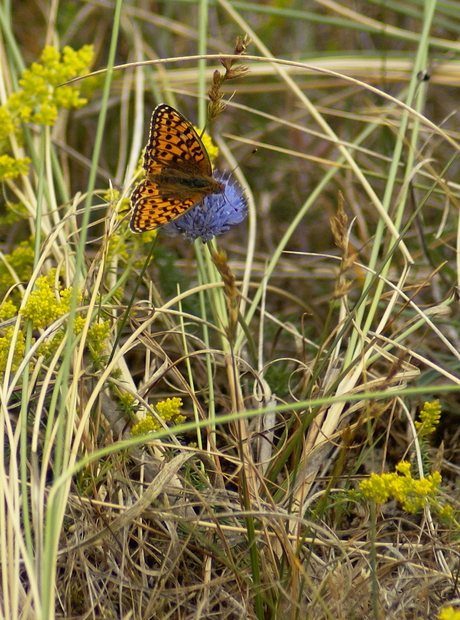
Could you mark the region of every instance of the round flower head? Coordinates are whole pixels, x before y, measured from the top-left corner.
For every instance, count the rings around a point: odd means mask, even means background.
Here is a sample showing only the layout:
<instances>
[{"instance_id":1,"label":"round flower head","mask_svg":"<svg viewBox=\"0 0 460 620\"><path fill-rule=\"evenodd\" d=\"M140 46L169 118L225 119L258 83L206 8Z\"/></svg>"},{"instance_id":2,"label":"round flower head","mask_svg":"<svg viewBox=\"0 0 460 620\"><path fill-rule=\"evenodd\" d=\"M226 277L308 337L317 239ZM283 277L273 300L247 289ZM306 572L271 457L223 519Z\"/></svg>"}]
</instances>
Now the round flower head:
<instances>
[{"instance_id":1,"label":"round flower head","mask_svg":"<svg viewBox=\"0 0 460 620\"><path fill-rule=\"evenodd\" d=\"M233 226L243 221L247 213L247 203L242 190L238 183L231 179L229 175L217 173L214 177L224 185L224 191L219 194L211 194L203 198L201 202L179 218L163 227L166 232L173 236L181 234L189 241L194 241L200 237L204 244L215 236L225 233Z\"/></svg>"}]
</instances>

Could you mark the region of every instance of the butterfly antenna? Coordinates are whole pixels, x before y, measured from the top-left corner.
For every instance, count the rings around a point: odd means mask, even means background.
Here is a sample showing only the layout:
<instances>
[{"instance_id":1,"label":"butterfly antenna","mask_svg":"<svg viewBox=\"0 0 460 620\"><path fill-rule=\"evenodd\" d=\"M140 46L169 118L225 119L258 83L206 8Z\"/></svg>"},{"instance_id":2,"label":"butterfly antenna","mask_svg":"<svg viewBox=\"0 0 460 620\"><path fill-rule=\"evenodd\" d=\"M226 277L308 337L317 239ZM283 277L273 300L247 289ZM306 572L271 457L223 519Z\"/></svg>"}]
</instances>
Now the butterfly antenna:
<instances>
[{"instance_id":1,"label":"butterfly antenna","mask_svg":"<svg viewBox=\"0 0 460 620\"><path fill-rule=\"evenodd\" d=\"M231 170L229 174L231 174L253 155L259 150L256 148L254 148L254 149L245 155L242 160L239 161L235 167Z\"/></svg>"}]
</instances>

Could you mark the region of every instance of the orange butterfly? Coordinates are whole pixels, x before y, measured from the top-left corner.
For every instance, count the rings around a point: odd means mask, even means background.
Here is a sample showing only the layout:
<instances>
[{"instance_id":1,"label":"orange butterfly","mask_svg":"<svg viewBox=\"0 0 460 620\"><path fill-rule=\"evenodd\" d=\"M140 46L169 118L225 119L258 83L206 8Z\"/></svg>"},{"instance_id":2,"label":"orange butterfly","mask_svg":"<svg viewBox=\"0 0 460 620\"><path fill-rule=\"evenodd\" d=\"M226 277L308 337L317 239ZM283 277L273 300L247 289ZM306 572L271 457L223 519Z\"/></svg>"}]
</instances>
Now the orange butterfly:
<instances>
[{"instance_id":1,"label":"orange butterfly","mask_svg":"<svg viewBox=\"0 0 460 620\"><path fill-rule=\"evenodd\" d=\"M152 114L149 139L145 151L143 165L146 178L134 190L131 196L132 212L130 223L131 230L139 233L155 229L178 218L196 205L207 195L223 193L225 185L212 177L212 168L209 156L199 136L189 121L175 109L165 104L159 104Z\"/></svg>"}]
</instances>

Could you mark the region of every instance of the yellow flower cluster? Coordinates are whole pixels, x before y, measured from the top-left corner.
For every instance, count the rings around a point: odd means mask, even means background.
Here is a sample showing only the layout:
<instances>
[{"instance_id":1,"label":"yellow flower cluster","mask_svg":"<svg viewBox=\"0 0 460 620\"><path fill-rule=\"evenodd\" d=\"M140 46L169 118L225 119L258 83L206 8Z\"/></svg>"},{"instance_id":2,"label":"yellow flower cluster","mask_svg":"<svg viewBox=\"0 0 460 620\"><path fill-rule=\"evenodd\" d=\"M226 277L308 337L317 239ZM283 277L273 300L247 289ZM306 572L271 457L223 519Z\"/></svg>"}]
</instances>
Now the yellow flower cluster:
<instances>
[{"instance_id":1,"label":"yellow flower cluster","mask_svg":"<svg viewBox=\"0 0 460 620\"><path fill-rule=\"evenodd\" d=\"M382 504L393 498L397 500L408 513L414 513L420 510L426 505L428 498L433 497L437 494L438 488L442 480L440 473L436 472L427 476L426 478L414 479L410 473L411 465L407 462L401 462L395 467L396 471L392 473L385 473L380 475L372 473L369 479L362 481L360 485L360 490L363 496L374 499L377 503Z\"/></svg>"},{"instance_id":2,"label":"yellow flower cluster","mask_svg":"<svg viewBox=\"0 0 460 620\"><path fill-rule=\"evenodd\" d=\"M15 127L12 117L6 106L0 106L0 181L15 178L22 174L27 174L30 163L30 158L15 159L3 151L8 150L10 134L20 132L19 127Z\"/></svg>"},{"instance_id":3,"label":"yellow flower cluster","mask_svg":"<svg viewBox=\"0 0 460 620\"><path fill-rule=\"evenodd\" d=\"M97 367L101 367L104 362L104 357L107 353L107 346L110 333L110 321L106 320L107 321L97 322L93 323L89 329L88 334L87 343L91 358L93 362Z\"/></svg>"},{"instance_id":4,"label":"yellow flower cluster","mask_svg":"<svg viewBox=\"0 0 460 620\"><path fill-rule=\"evenodd\" d=\"M44 49L39 62L34 62L29 69L25 70L19 84L22 90L10 96L7 106L13 120L19 119L23 121L49 125L53 125L56 120L58 109L80 108L87 103L86 99L80 97L79 85L62 85L72 78L87 75L93 55L93 46L87 44L77 51L68 46L64 48L62 54L53 47L49 46Z\"/></svg>"},{"instance_id":5,"label":"yellow flower cluster","mask_svg":"<svg viewBox=\"0 0 460 620\"><path fill-rule=\"evenodd\" d=\"M0 320L6 320L11 318L15 316L17 312L17 308L11 300L7 299L0 306Z\"/></svg>"},{"instance_id":6,"label":"yellow flower cluster","mask_svg":"<svg viewBox=\"0 0 460 620\"><path fill-rule=\"evenodd\" d=\"M86 322L86 320L84 316L79 315L75 317L74 322L73 328L76 335L80 334L82 331Z\"/></svg>"},{"instance_id":7,"label":"yellow flower cluster","mask_svg":"<svg viewBox=\"0 0 460 620\"><path fill-rule=\"evenodd\" d=\"M12 179L22 175L28 174L29 165L31 160L28 158L15 159L7 154L2 154L0 157L0 181L7 179Z\"/></svg>"},{"instance_id":8,"label":"yellow flower cluster","mask_svg":"<svg viewBox=\"0 0 460 620\"><path fill-rule=\"evenodd\" d=\"M416 427L419 439L420 439L433 432L436 428L440 420L441 414L441 407L438 400L431 403L425 401L423 408L420 413L420 421L415 421L415 427Z\"/></svg>"},{"instance_id":9,"label":"yellow flower cluster","mask_svg":"<svg viewBox=\"0 0 460 620\"><path fill-rule=\"evenodd\" d=\"M187 418L180 414L180 408L183 404L181 398L169 398L164 401L157 402L156 409L158 415L165 423L172 422L177 425L183 422ZM155 417L148 413L145 417L132 428L131 433L134 436L143 435L156 432L163 427Z\"/></svg>"},{"instance_id":10,"label":"yellow flower cluster","mask_svg":"<svg viewBox=\"0 0 460 620\"><path fill-rule=\"evenodd\" d=\"M110 321L106 320L101 322L94 323L90 328L88 334L88 338L91 340L93 348L99 352L102 352L107 341L107 339L110 333Z\"/></svg>"},{"instance_id":11,"label":"yellow flower cluster","mask_svg":"<svg viewBox=\"0 0 460 620\"><path fill-rule=\"evenodd\" d=\"M79 108L86 104L87 99L80 97L80 84L64 85L71 78L87 75L93 56L93 46L85 45L80 50L76 51L69 47L65 47L62 53L50 46L45 48L39 61L32 64L30 68L24 71L22 77L19 81L20 90L11 95L5 105L0 106L0 181L17 177L22 174L27 174L30 163L30 158L15 159L8 154L10 134L15 134L17 140L21 145L23 141L21 122L30 122L47 125L53 125L57 118L58 110L62 108L66 109Z\"/></svg>"},{"instance_id":12,"label":"yellow flower cluster","mask_svg":"<svg viewBox=\"0 0 460 620\"><path fill-rule=\"evenodd\" d=\"M21 242L19 246L10 254L5 255L5 260L8 264L10 268L8 268L2 261L0 264L0 291L1 291L10 287L16 282L11 272L12 271L15 273L18 279L23 282L28 282L32 274L32 269L34 257L33 243L33 239Z\"/></svg>"},{"instance_id":13,"label":"yellow flower cluster","mask_svg":"<svg viewBox=\"0 0 460 620\"><path fill-rule=\"evenodd\" d=\"M2 106L0 108L0 144L4 143L3 142L9 134L13 133L15 128L11 116L6 107Z\"/></svg>"},{"instance_id":14,"label":"yellow flower cluster","mask_svg":"<svg viewBox=\"0 0 460 620\"><path fill-rule=\"evenodd\" d=\"M39 277L36 282L37 290L33 291L30 295L25 306L21 312L24 318L31 320L34 328L45 328L58 318L69 311L72 289L68 288L60 291L57 297L54 286L56 269L52 269L48 275Z\"/></svg>"},{"instance_id":15,"label":"yellow flower cluster","mask_svg":"<svg viewBox=\"0 0 460 620\"><path fill-rule=\"evenodd\" d=\"M8 358L14 331L13 327L5 329L3 337L0 337L0 376L4 373ZM18 331L12 362L12 370L15 371L18 367L24 356L25 350L25 337L22 331Z\"/></svg>"},{"instance_id":16,"label":"yellow flower cluster","mask_svg":"<svg viewBox=\"0 0 460 620\"><path fill-rule=\"evenodd\" d=\"M439 620L460 620L460 610L456 610L451 606L445 608L440 612L439 616Z\"/></svg>"},{"instance_id":17,"label":"yellow flower cluster","mask_svg":"<svg viewBox=\"0 0 460 620\"><path fill-rule=\"evenodd\" d=\"M166 422L178 416L183 403L181 398L173 397L175 398L169 398L164 401L159 401L156 406L156 409L162 419Z\"/></svg>"}]
</instances>

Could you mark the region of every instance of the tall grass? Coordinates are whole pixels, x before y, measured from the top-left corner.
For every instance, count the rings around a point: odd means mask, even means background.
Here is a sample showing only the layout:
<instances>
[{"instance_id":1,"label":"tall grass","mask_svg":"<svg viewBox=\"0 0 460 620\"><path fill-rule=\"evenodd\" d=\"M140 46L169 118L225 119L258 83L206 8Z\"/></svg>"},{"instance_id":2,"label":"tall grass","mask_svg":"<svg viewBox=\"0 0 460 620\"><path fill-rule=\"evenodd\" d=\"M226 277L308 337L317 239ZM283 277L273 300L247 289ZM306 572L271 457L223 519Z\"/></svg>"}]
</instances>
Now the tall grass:
<instances>
[{"instance_id":1,"label":"tall grass","mask_svg":"<svg viewBox=\"0 0 460 620\"><path fill-rule=\"evenodd\" d=\"M458 555L457 429L460 349L456 290L458 266L459 136L456 129L460 20L456 2L331 2L250 4L237 2L73 3L4 3L0 8L0 173L3 183L0 212L0 424L0 618L277 619L456 618ZM205 244L168 236L163 230L136 235L129 230L129 195L142 176L140 162L152 109L163 101L208 130L220 152L214 167L232 172L245 191L249 215L244 223ZM223 59L250 70L216 88L227 108L208 123L208 90ZM252 40L245 54L234 54L236 38Z\"/></svg>"}]
</instances>

